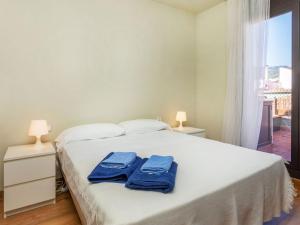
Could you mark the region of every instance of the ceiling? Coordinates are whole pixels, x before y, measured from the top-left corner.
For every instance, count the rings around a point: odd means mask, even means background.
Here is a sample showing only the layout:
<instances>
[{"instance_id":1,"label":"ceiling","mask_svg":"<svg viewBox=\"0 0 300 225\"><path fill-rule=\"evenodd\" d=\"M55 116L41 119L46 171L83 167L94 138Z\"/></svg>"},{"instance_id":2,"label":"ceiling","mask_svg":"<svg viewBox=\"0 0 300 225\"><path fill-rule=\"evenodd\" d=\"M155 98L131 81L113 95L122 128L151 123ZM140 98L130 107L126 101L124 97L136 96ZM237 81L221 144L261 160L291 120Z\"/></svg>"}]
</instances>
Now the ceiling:
<instances>
[{"instance_id":1,"label":"ceiling","mask_svg":"<svg viewBox=\"0 0 300 225\"><path fill-rule=\"evenodd\" d=\"M196 13L203 11L218 4L219 3L223 2L225 0L154 0L158 2L159 2L172 6L186 10Z\"/></svg>"}]
</instances>

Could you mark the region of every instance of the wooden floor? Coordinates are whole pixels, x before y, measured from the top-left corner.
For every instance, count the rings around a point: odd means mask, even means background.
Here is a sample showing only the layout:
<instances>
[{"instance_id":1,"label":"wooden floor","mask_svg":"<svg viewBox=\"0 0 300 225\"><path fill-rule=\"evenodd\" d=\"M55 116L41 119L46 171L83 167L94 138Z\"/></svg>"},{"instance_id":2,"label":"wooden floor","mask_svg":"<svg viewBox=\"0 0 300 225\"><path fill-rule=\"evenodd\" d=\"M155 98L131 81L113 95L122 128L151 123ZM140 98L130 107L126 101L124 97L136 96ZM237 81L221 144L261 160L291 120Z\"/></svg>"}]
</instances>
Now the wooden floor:
<instances>
[{"instance_id":1,"label":"wooden floor","mask_svg":"<svg viewBox=\"0 0 300 225\"><path fill-rule=\"evenodd\" d=\"M294 205L293 209L291 213L280 225L300 225L300 180L294 180L294 184L296 189L297 189L298 196L295 199Z\"/></svg>"},{"instance_id":2,"label":"wooden floor","mask_svg":"<svg viewBox=\"0 0 300 225\"><path fill-rule=\"evenodd\" d=\"M3 225L62 225L81 225L80 220L78 216L69 193L65 193L57 196L56 200L56 204L49 205L42 207L29 211L11 216L10 216L5 219L3 217L3 198L1 193L0 202L0 224Z\"/></svg>"},{"instance_id":3,"label":"wooden floor","mask_svg":"<svg viewBox=\"0 0 300 225\"><path fill-rule=\"evenodd\" d=\"M80 220L78 216L69 193L65 193L57 196L56 204L46 206L26 212L11 216L3 220L3 198L2 193L0 199L0 224L3 225L65 225L81 225ZM300 225L300 197L298 196L295 200L294 208L292 212L280 225ZM300 181L295 181L295 187L300 191Z\"/></svg>"}]
</instances>

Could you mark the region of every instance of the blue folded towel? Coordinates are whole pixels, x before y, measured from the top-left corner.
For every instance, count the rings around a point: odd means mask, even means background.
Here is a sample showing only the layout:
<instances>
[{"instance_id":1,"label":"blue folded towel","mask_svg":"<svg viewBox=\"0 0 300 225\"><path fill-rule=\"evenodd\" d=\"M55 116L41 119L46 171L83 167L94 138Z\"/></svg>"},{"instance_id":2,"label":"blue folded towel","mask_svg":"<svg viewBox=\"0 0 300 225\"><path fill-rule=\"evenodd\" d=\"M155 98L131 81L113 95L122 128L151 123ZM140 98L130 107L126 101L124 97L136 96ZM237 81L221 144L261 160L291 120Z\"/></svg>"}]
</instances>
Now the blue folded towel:
<instances>
[{"instance_id":1,"label":"blue folded towel","mask_svg":"<svg viewBox=\"0 0 300 225\"><path fill-rule=\"evenodd\" d=\"M112 168L124 168L126 167L135 160L137 155L136 154L135 152L113 152L109 157L104 159L101 163L102 168L103 167Z\"/></svg>"},{"instance_id":2,"label":"blue folded towel","mask_svg":"<svg viewBox=\"0 0 300 225\"><path fill-rule=\"evenodd\" d=\"M141 169L142 165L147 161L147 159L143 159L139 166L138 166L134 172L129 178L125 185L127 188L141 190L149 191L153 191L165 193L168 193L172 191L175 185L176 174L177 170L177 163L172 161L172 165L168 171L161 174L151 174L142 172Z\"/></svg>"},{"instance_id":3,"label":"blue folded towel","mask_svg":"<svg viewBox=\"0 0 300 225\"><path fill-rule=\"evenodd\" d=\"M141 164L142 160L140 157L136 157L134 161L124 168L110 168L104 167L101 165L103 161L103 160L99 163L87 178L91 183L111 182L118 183L125 183L128 179L129 176L134 172L137 167ZM113 153L109 153L104 159L105 160L109 158Z\"/></svg>"},{"instance_id":4,"label":"blue folded towel","mask_svg":"<svg viewBox=\"0 0 300 225\"><path fill-rule=\"evenodd\" d=\"M152 155L143 165L141 168L141 171L145 173L161 174L169 170L172 164L173 160L174 160L172 156L164 156Z\"/></svg>"}]
</instances>

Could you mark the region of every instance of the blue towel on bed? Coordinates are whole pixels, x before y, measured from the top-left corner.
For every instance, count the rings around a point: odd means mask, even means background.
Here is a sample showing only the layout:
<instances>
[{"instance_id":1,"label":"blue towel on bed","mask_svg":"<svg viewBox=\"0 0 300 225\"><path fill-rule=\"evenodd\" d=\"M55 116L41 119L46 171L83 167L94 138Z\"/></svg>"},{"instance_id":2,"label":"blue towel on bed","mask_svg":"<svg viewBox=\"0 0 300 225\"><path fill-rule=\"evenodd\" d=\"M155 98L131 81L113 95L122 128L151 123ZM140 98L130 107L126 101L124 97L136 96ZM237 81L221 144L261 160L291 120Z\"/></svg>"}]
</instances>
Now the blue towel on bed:
<instances>
[{"instance_id":1,"label":"blue towel on bed","mask_svg":"<svg viewBox=\"0 0 300 225\"><path fill-rule=\"evenodd\" d=\"M137 156L135 152L113 152L110 156L102 161L101 164L102 167L111 168L117 168L122 169L120 168L125 168L136 159L136 155Z\"/></svg>"},{"instance_id":2,"label":"blue towel on bed","mask_svg":"<svg viewBox=\"0 0 300 225\"><path fill-rule=\"evenodd\" d=\"M174 160L172 156L164 156L152 155L143 165L141 168L141 171L145 173L147 173L160 174L168 171L171 167L173 160Z\"/></svg>"},{"instance_id":3,"label":"blue towel on bed","mask_svg":"<svg viewBox=\"0 0 300 225\"><path fill-rule=\"evenodd\" d=\"M168 193L172 191L175 185L176 174L177 170L177 163L172 161L172 165L168 171L161 174L151 174L142 172L141 169L142 165L147 161L147 158L142 160L142 163L138 166L134 172L129 178L125 185L127 188L141 190L149 191L153 191L165 193Z\"/></svg>"},{"instance_id":4,"label":"blue towel on bed","mask_svg":"<svg viewBox=\"0 0 300 225\"><path fill-rule=\"evenodd\" d=\"M126 166L128 167L122 168L110 168L104 167L101 165L103 161L103 160L99 163L87 178L91 183L111 182L118 183L125 183L128 179L129 177L135 170L141 164L142 160L140 157L136 157L134 161L131 163ZM113 153L109 153L104 159L105 160L110 157Z\"/></svg>"}]
</instances>

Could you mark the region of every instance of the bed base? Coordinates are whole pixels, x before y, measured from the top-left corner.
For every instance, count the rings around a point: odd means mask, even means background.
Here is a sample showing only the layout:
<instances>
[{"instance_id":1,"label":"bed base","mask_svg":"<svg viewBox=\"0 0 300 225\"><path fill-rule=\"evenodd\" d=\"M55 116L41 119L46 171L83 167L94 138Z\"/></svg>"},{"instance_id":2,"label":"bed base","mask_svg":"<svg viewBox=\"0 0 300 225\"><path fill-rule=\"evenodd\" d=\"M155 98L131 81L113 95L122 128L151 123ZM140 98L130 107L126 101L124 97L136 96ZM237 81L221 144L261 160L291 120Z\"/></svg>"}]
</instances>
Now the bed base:
<instances>
[{"instance_id":1,"label":"bed base","mask_svg":"<svg viewBox=\"0 0 300 225\"><path fill-rule=\"evenodd\" d=\"M74 194L70 188L68 185L68 187L69 191L74 204L77 212L81 221L81 224L83 225L87 225L87 223L84 215L76 198Z\"/></svg>"},{"instance_id":2,"label":"bed base","mask_svg":"<svg viewBox=\"0 0 300 225\"><path fill-rule=\"evenodd\" d=\"M69 185L65 175L62 169L61 170L62 174L67 186L71 196L73 202L75 206L76 210L78 214L82 225L87 225L87 221L85 217L78 201L75 195L70 187L70 185Z\"/></svg>"}]
</instances>

